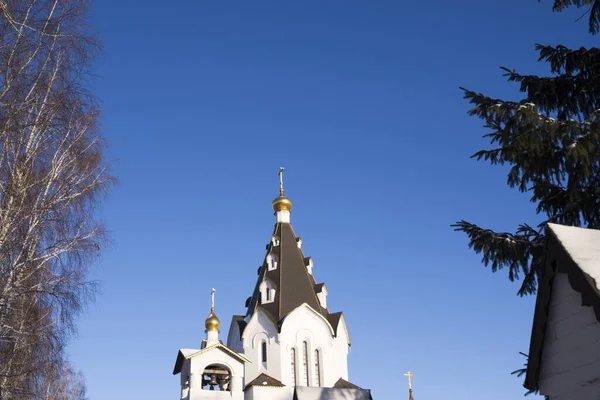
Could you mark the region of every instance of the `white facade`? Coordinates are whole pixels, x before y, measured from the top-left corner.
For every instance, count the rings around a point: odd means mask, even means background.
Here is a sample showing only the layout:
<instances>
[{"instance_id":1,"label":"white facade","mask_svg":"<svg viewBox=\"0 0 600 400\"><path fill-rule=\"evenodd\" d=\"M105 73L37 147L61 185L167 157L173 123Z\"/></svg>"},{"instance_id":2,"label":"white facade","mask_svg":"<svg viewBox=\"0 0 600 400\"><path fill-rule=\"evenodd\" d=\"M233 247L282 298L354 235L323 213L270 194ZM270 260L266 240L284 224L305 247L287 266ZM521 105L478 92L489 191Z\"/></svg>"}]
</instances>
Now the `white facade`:
<instances>
[{"instance_id":1,"label":"white facade","mask_svg":"<svg viewBox=\"0 0 600 400\"><path fill-rule=\"evenodd\" d=\"M540 393L549 396L551 400L596 400L600 398L600 327L592 307L582 306L581 295L571 287L566 273L558 273L554 278L545 335L539 381Z\"/></svg>"},{"instance_id":2,"label":"white facade","mask_svg":"<svg viewBox=\"0 0 600 400\"><path fill-rule=\"evenodd\" d=\"M264 373L280 381L287 386L312 386L331 387L341 378L348 381L348 366L347 359L349 348L349 338L345 322L342 316L335 336L334 329L322 315L304 304L288 315L283 322L279 333L272 319L260 309L250 318L240 340L237 322L233 321L229 332L228 347L244 355L251 362L246 365L245 377L246 385L262 373ZM263 343L266 343L266 362L263 362Z\"/></svg>"}]
</instances>

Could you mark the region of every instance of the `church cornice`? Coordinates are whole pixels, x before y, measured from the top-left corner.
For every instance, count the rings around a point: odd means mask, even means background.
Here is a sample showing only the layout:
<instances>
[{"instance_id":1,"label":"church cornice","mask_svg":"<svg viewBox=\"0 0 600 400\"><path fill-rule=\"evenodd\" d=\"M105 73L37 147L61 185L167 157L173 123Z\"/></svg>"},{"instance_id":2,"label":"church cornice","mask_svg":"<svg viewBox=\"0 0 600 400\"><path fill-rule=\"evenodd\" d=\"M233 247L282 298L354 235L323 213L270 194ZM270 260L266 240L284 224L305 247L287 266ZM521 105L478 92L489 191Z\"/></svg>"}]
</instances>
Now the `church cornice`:
<instances>
[{"instance_id":1,"label":"church cornice","mask_svg":"<svg viewBox=\"0 0 600 400\"><path fill-rule=\"evenodd\" d=\"M180 373L183 365L184 360L188 360L201 355L210 351L218 349L222 351L243 363L252 363L247 358L236 352L230 349L226 346L222 344L216 344L186 355L182 350L179 351L173 373L173 375Z\"/></svg>"},{"instance_id":2,"label":"church cornice","mask_svg":"<svg viewBox=\"0 0 600 400\"><path fill-rule=\"evenodd\" d=\"M326 324L330 331L332 337L336 337L336 331L328 320L319 312L306 303L304 303L286 315L281 322L279 328L279 332L281 333L286 320L299 311L300 309L305 308L311 311L317 318L321 320Z\"/></svg>"}]
</instances>

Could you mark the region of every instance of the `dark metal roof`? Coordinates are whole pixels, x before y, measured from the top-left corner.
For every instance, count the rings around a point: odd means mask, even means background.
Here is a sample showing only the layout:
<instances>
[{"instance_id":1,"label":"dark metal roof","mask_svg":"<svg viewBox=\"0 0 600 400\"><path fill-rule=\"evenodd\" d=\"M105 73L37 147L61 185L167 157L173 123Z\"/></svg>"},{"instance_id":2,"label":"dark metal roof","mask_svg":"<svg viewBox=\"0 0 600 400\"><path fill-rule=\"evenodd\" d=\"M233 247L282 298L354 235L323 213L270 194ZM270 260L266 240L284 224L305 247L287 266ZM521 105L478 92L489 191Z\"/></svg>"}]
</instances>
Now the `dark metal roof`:
<instances>
[{"instance_id":1,"label":"dark metal roof","mask_svg":"<svg viewBox=\"0 0 600 400\"><path fill-rule=\"evenodd\" d=\"M342 378L340 378L333 386L334 388L338 388L357 389L362 389L362 388L345 380Z\"/></svg>"},{"instance_id":2,"label":"dark metal roof","mask_svg":"<svg viewBox=\"0 0 600 400\"><path fill-rule=\"evenodd\" d=\"M268 313L279 327L286 316L295 309L305 303L326 318L332 325L336 333L341 313L337 313L333 318L329 318L329 310L321 306L316 294L316 282L313 276L307 271L306 262L311 257L305 257L302 251L297 245L297 238L290 223L276 223L273 235L280 237L279 246L268 245L266 257L261 268L246 315L252 315L259 307ZM266 279L274 285L275 291L274 301L270 303L260 304L260 285ZM269 271L267 265L266 258L270 253L277 262L277 268Z\"/></svg>"},{"instance_id":3,"label":"dark metal roof","mask_svg":"<svg viewBox=\"0 0 600 400\"><path fill-rule=\"evenodd\" d=\"M322 290L325 284L323 283L319 283L315 285L314 286L315 292L318 293L322 292Z\"/></svg>"},{"instance_id":4,"label":"dark metal roof","mask_svg":"<svg viewBox=\"0 0 600 400\"><path fill-rule=\"evenodd\" d=\"M241 338L241 335L243 332L247 324L245 320L244 321L244 316L238 315L234 315L233 318L233 320L237 322L239 328L240 336Z\"/></svg>"},{"instance_id":5,"label":"dark metal roof","mask_svg":"<svg viewBox=\"0 0 600 400\"><path fill-rule=\"evenodd\" d=\"M282 387L286 386L283 383L276 379L264 373L261 373L260 375L248 384L246 386L244 390L245 390L252 386L257 386L261 387L265 386L276 387Z\"/></svg>"},{"instance_id":6,"label":"dark metal roof","mask_svg":"<svg viewBox=\"0 0 600 400\"><path fill-rule=\"evenodd\" d=\"M554 277L558 273L566 273L571 287L581 295L582 301L582 306L592 306L597 319L600 323L600 298L596 289L592 284L592 280L574 261L550 227L546 227L546 243L544 251L543 269L540 274L534 315L525 382L523 387L536 392L539 388L539 378L545 334L549 311Z\"/></svg>"},{"instance_id":7,"label":"dark metal roof","mask_svg":"<svg viewBox=\"0 0 600 400\"><path fill-rule=\"evenodd\" d=\"M337 312L335 313L331 313L327 315L326 316L326 317L330 324L333 328L336 336L337 336L338 329L340 320L343 314L342 312Z\"/></svg>"}]
</instances>

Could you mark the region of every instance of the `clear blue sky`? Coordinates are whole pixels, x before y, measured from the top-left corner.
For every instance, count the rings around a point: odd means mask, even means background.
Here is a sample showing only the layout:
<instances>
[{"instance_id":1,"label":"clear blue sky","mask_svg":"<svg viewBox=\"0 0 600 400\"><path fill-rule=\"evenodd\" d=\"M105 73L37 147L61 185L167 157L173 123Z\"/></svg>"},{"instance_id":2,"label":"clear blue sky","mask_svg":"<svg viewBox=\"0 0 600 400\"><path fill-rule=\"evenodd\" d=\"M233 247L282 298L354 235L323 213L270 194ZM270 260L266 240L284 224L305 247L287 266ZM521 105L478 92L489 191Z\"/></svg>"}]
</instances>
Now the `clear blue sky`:
<instances>
[{"instance_id":1,"label":"clear blue sky","mask_svg":"<svg viewBox=\"0 0 600 400\"><path fill-rule=\"evenodd\" d=\"M506 83L498 67L502 65L526 72L545 72L545 66L537 64L533 43L591 45L596 39L588 35L586 22L573 23L579 13L552 14L550 0L458 1L170 1L101 0L92 7L93 24L104 42L105 52L97 64L95 86L103 104L103 127L121 184L112 193L102 213L115 241L93 274L104 287L96 304L81 318L79 335L70 347L71 360L85 373L91 399L177 399L180 381L171 374L178 348L200 346L212 286L217 288L217 310L224 326L221 337L225 339L231 315L244 313L244 300L250 295L274 222L269 202L277 195L277 168L286 166L286 192L295 204L291 219L308 255L313 256L317 280L327 282L331 309L345 312L351 336L350 381L371 389L376 400L405 398L405 370L414 371L415 399L507 400L523 396L522 380L509 374L525 362L518 352L528 350L534 299L516 297L517 285L509 282L504 272L494 275L480 264L480 257L468 250L465 235L453 232L449 225L462 218L501 230L512 230L518 223L538 221L527 198L505 187L505 172L468 158L483 145L481 122L465 113L469 108L457 86L463 86L495 96L516 96L516 86Z\"/></svg>"}]
</instances>

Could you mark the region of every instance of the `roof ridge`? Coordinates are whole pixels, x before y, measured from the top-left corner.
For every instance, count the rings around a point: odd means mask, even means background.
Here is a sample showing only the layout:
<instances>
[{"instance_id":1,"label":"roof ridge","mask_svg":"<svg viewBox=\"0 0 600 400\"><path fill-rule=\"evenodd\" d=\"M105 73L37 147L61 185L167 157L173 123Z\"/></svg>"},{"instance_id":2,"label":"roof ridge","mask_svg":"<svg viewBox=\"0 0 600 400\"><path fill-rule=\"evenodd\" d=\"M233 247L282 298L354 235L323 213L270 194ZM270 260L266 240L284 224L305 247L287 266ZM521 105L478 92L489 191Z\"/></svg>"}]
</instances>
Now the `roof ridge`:
<instances>
[{"instance_id":1,"label":"roof ridge","mask_svg":"<svg viewBox=\"0 0 600 400\"><path fill-rule=\"evenodd\" d=\"M283 260L283 250L282 252L283 244L283 239L281 222L277 222L277 226L279 229L279 255L278 259L279 277L279 282L277 290L279 302L278 300L278 319L281 320L282 309L281 311L282 305L282 282L283 276L282 272Z\"/></svg>"},{"instance_id":2,"label":"roof ridge","mask_svg":"<svg viewBox=\"0 0 600 400\"><path fill-rule=\"evenodd\" d=\"M320 313L323 314L323 308L319 299L314 290L314 284L313 286L311 282L312 292L312 293L314 297L319 308ZM304 255L303 251L296 246L296 249L302 260L304 261ZM311 281L310 276L312 275L308 273L308 270L304 264L304 262L303 261L304 271L305 273L310 282ZM290 227L292 234L294 238L298 238L297 237L294 230L290 222ZM314 280L314 276L313 274L313 278Z\"/></svg>"}]
</instances>

